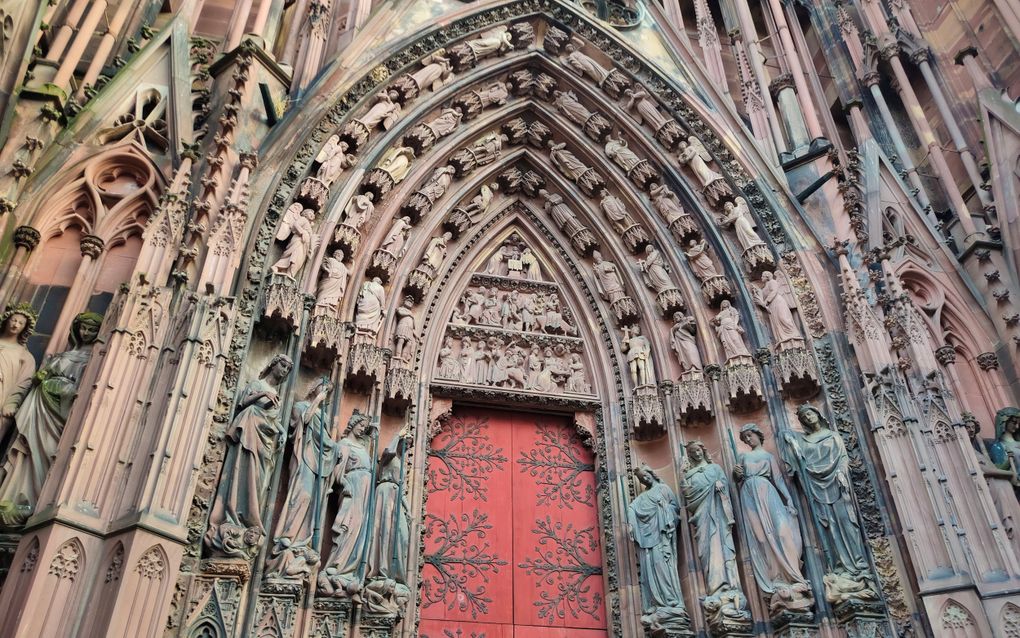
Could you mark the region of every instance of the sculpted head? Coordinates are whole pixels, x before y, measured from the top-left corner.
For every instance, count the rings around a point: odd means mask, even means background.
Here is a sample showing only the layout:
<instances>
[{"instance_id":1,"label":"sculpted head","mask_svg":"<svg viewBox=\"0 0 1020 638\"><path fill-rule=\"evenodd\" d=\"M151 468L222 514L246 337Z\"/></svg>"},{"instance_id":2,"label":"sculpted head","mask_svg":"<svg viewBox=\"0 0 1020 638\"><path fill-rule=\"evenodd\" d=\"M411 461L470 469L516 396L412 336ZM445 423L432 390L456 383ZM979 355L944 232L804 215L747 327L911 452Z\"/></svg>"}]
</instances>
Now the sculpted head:
<instances>
[{"instance_id":1,"label":"sculpted head","mask_svg":"<svg viewBox=\"0 0 1020 638\"><path fill-rule=\"evenodd\" d=\"M822 428L828 428L828 423L817 408L808 404L803 404L797 410L797 416L799 421L807 432L815 432Z\"/></svg>"},{"instance_id":2,"label":"sculpted head","mask_svg":"<svg viewBox=\"0 0 1020 638\"><path fill-rule=\"evenodd\" d=\"M1001 439L1005 433L1015 436L1020 428L1020 410L1016 407L1006 407L1001 409L996 413L995 422L995 431L996 439Z\"/></svg>"},{"instance_id":3,"label":"sculpted head","mask_svg":"<svg viewBox=\"0 0 1020 638\"><path fill-rule=\"evenodd\" d=\"M699 440L694 440L686 443L686 448L687 454L692 464L696 465L701 463L710 461L710 457L704 444Z\"/></svg>"},{"instance_id":4,"label":"sculpted head","mask_svg":"<svg viewBox=\"0 0 1020 638\"><path fill-rule=\"evenodd\" d=\"M341 249L337 249L333 251L332 257L338 261L343 261L345 257L345 253Z\"/></svg>"},{"instance_id":5,"label":"sculpted head","mask_svg":"<svg viewBox=\"0 0 1020 638\"><path fill-rule=\"evenodd\" d=\"M276 354L260 373L259 378L263 379L270 376L278 382L283 380L291 371L293 367L293 362L290 357L284 354Z\"/></svg>"},{"instance_id":6,"label":"sculpted head","mask_svg":"<svg viewBox=\"0 0 1020 638\"><path fill-rule=\"evenodd\" d=\"M20 345L25 345L33 333L37 318L35 310L27 303L21 303L9 308L0 316L0 325L2 325L3 335L8 336L15 337Z\"/></svg>"},{"instance_id":7,"label":"sculpted head","mask_svg":"<svg viewBox=\"0 0 1020 638\"><path fill-rule=\"evenodd\" d=\"M768 283L774 279L774 274L770 271L764 271L761 275L761 281Z\"/></svg>"},{"instance_id":8,"label":"sculpted head","mask_svg":"<svg viewBox=\"0 0 1020 638\"><path fill-rule=\"evenodd\" d=\"M749 423L742 426L739 435L740 440L752 448L758 448L764 441L764 434L758 425L753 423Z\"/></svg>"},{"instance_id":9,"label":"sculpted head","mask_svg":"<svg viewBox=\"0 0 1020 638\"><path fill-rule=\"evenodd\" d=\"M83 345L89 345L95 343L98 337L101 324L103 319L102 315L92 312L83 312L76 316L72 324L70 331L69 340L72 346L76 348Z\"/></svg>"},{"instance_id":10,"label":"sculpted head","mask_svg":"<svg viewBox=\"0 0 1020 638\"><path fill-rule=\"evenodd\" d=\"M643 464L634 471L634 473L636 478L646 489L651 487L660 480L651 468L647 464Z\"/></svg>"}]
</instances>

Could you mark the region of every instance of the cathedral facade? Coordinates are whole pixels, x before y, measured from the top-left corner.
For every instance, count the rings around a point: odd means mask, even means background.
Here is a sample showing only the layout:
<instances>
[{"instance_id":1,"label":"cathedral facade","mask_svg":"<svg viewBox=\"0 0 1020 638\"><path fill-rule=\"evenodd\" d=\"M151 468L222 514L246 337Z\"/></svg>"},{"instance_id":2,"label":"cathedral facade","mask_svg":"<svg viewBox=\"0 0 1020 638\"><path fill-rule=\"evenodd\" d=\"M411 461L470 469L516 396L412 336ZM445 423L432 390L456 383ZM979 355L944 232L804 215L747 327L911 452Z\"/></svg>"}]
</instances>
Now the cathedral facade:
<instances>
[{"instance_id":1,"label":"cathedral facade","mask_svg":"<svg viewBox=\"0 0 1020 638\"><path fill-rule=\"evenodd\" d=\"M0 637L347 638L1020 637L1020 305L1020 8L1007 0L477 0L0 0L0 548Z\"/></svg>"}]
</instances>

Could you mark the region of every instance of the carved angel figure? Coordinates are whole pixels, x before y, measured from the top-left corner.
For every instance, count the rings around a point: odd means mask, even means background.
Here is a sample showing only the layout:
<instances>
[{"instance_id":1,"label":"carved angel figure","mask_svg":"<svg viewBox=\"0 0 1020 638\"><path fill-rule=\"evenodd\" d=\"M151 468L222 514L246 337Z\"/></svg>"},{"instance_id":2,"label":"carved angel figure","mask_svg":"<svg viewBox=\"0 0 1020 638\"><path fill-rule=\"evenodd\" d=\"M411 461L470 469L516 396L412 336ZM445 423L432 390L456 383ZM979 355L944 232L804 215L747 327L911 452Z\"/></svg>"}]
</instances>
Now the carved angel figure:
<instances>
[{"instance_id":1,"label":"carved angel figure","mask_svg":"<svg viewBox=\"0 0 1020 638\"><path fill-rule=\"evenodd\" d=\"M560 91L558 90L553 92L555 98L553 103L556 108L569 119L578 124L583 124L591 118L592 114L577 98L575 94L571 91Z\"/></svg>"},{"instance_id":2,"label":"carved angel figure","mask_svg":"<svg viewBox=\"0 0 1020 638\"><path fill-rule=\"evenodd\" d=\"M377 168L389 174L395 184L400 183L407 175L410 171L411 163L415 158L415 154L413 148L402 146L390 150L386 153Z\"/></svg>"},{"instance_id":3,"label":"carved angel figure","mask_svg":"<svg viewBox=\"0 0 1020 638\"><path fill-rule=\"evenodd\" d=\"M740 357L751 357L744 340L744 330L741 325L738 311L732 306L728 300L723 300L720 306L720 311L712 321L718 337L728 361Z\"/></svg>"},{"instance_id":4,"label":"carved angel figure","mask_svg":"<svg viewBox=\"0 0 1020 638\"><path fill-rule=\"evenodd\" d=\"M603 259L599 251L595 250L593 253L595 281L597 290L602 297L612 304L626 296L622 278L616 265L612 262Z\"/></svg>"},{"instance_id":5,"label":"carved angel figure","mask_svg":"<svg viewBox=\"0 0 1020 638\"><path fill-rule=\"evenodd\" d=\"M370 131L381 125L385 130L389 130L402 113L400 104L396 101L398 96L395 91L382 91L376 95L377 99L374 105L361 117L356 119Z\"/></svg>"},{"instance_id":6,"label":"carved angel figure","mask_svg":"<svg viewBox=\"0 0 1020 638\"><path fill-rule=\"evenodd\" d=\"M349 275L349 271L343 262L344 256L343 250L336 250L324 259L321 270L324 276L320 281L318 286L315 305L317 309L323 309L335 312L339 309L339 305L345 293Z\"/></svg>"},{"instance_id":7,"label":"carved angel figure","mask_svg":"<svg viewBox=\"0 0 1020 638\"><path fill-rule=\"evenodd\" d=\"M766 271L761 275L762 287L751 286L753 299L767 314L775 343L780 346L789 342L804 340L792 312L796 307L796 303L785 276L776 277L772 272Z\"/></svg>"},{"instance_id":8,"label":"carved angel figure","mask_svg":"<svg viewBox=\"0 0 1020 638\"><path fill-rule=\"evenodd\" d=\"M465 43L474 54L476 60L491 55L498 55L510 50L513 48L511 37L507 25L500 25L491 29L481 33L479 37L473 40L470 40Z\"/></svg>"},{"instance_id":9,"label":"carved angel figure","mask_svg":"<svg viewBox=\"0 0 1020 638\"><path fill-rule=\"evenodd\" d=\"M708 251L708 244L706 239L701 241L691 240L685 253L695 274L701 282L703 282L719 275Z\"/></svg>"},{"instance_id":10,"label":"carved angel figure","mask_svg":"<svg viewBox=\"0 0 1020 638\"><path fill-rule=\"evenodd\" d=\"M451 81L453 77L451 60L445 55L445 49L440 49L421 60L423 67L411 75L420 90L429 89L434 92L438 90Z\"/></svg>"},{"instance_id":11,"label":"carved angel figure","mask_svg":"<svg viewBox=\"0 0 1020 638\"><path fill-rule=\"evenodd\" d=\"M719 220L719 224L724 227L732 225L742 249L746 251L751 247L763 245L764 241L759 237L755 230L755 225L746 201L743 197L737 197L734 202L725 202L724 207L725 214Z\"/></svg>"},{"instance_id":12,"label":"carved angel figure","mask_svg":"<svg viewBox=\"0 0 1020 638\"><path fill-rule=\"evenodd\" d=\"M607 156L628 173L643 161L632 151L628 147L626 140L613 138L609 137L604 149Z\"/></svg>"},{"instance_id":13,"label":"carved angel figure","mask_svg":"<svg viewBox=\"0 0 1020 638\"><path fill-rule=\"evenodd\" d=\"M638 261L642 279L645 284L657 294L667 290L676 288L670 278L661 252L649 244L646 248L646 252L645 259Z\"/></svg>"},{"instance_id":14,"label":"carved angel figure","mask_svg":"<svg viewBox=\"0 0 1020 638\"><path fill-rule=\"evenodd\" d=\"M670 333L672 348L676 355L682 373L692 370L701 370L703 366L696 339L697 325L693 316L686 315L680 311L673 314L674 323Z\"/></svg>"},{"instance_id":15,"label":"carved angel figure","mask_svg":"<svg viewBox=\"0 0 1020 638\"><path fill-rule=\"evenodd\" d=\"M573 181L577 181L590 169L572 153L566 150L566 143L555 143L551 140L547 143L550 150L550 160L564 176Z\"/></svg>"},{"instance_id":16,"label":"carved angel figure","mask_svg":"<svg viewBox=\"0 0 1020 638\"><path fill-rule=\"evenodd\" d=\"M364 223L374 212L374 195L371 191L367 193L355 195L349 201L345 209L343 225L359 229Z\"/></svg>"},{"instance_id":17,"label":"carved angel figure","mask_svg":"<svg viewBox=\"0 0 1020 638\"><path fill-rule=\"evenodd\" d=\"M567 53L565 60L566 65L579 76L590 78L596 85L600 86L608 76L610 72L603 67L590 57L578 50L575 44L572 42L566 45L565 50Z\"/></svg>"},{"instance_id":18,"label":"carved angel figure","mask_svg":"<svg viewBox=\"0 0 1020 638\"><path fill-rule=\"evenodd\" d=\"M328 187L332 185L344 170L352 165L356 159L355 155L346 152L349 147L347 142L341 141L339 135L333 135L328 140L315 159L319 164L316 174L316 178Z\"/></svg>"},{"instance_id":19,"label":"carved angel figure","mask_svg":"<svg viewBox=\"0 0 1020 638\"><path fill-rule=\"evenodd\" d=\"M686 142L681 142L678 154L678 158L681 164L687 165L691 168L702 187L705 188L714 182L722 179L721 175L710 168L707 163L713 159L698 137L690 136Z\"/></svg>"},{"instance_id":20,"label":"carved angel figure","mask_svg":"<svg viewBox=\"0 0 1020 638\"><path fill-rule=\"evenodd\" d=\"M277 241L287 241L287 245L281 257L272 267L273 272L293 279L303 266L309 253L314 250L318 239L314 234L312 224L315 218L315 213L312 209L303 208L301 204L295 203L290 206L285 213L282 223L276 234Z\"/></svg>"},{"instance_id":21,"label":"carved angel figure","mask_svg":"<svg viewBox=\"0 0 1020 638\"><path fill-rule=\"evenodd\" d=\"M380 250L384 250L390 253L399 259L403 255L406 243L411 227L411 217L404 216L395 219L390 229L380 245Z\"/></svg>"}]
</instances>

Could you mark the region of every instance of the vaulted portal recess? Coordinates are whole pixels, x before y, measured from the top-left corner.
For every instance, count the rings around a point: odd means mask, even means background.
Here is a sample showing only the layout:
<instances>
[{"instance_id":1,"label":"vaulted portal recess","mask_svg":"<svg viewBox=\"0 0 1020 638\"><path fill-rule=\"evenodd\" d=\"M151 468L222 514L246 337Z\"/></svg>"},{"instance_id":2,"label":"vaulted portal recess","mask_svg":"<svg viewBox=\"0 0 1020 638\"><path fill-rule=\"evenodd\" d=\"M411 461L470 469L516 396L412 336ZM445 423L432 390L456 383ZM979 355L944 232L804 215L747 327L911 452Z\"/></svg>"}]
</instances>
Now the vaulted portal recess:
<instances>
[{"instance_id":1,"label":"vaulted portal recess","mask_svg":"<svg viewBox=\"0 0 1020 638\"><path fill-rule=\"evenodd\" d=\"M490 638L601 638L608 637L594 460L592 455L566 417L471 408L457 410L430 443L425 524L425 556L423 561L420 636L424 637L471 636Z\"/></svg>"}]
</instances>

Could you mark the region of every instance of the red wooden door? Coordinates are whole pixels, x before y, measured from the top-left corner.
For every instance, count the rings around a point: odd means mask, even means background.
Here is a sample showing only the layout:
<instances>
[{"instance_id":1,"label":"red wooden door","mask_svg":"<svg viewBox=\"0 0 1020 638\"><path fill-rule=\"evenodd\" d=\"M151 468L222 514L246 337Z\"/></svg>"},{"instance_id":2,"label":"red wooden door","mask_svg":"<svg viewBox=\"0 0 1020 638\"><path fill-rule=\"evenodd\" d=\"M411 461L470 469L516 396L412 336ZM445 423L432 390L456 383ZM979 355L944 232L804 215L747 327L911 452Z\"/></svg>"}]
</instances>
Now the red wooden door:
<instances>
[{"instance_id":1,"label":"red wooden door","mask_svg":"<svg viewBox=\"0 0 1020 638\"><path fill-rule=\"evenodd\" d=\"M430 448L420 635L424 638L568 638L606 638L607 633L593 456L563 417L483 410L460 411L434 439Z\"/></svg>"}]
</instances>

